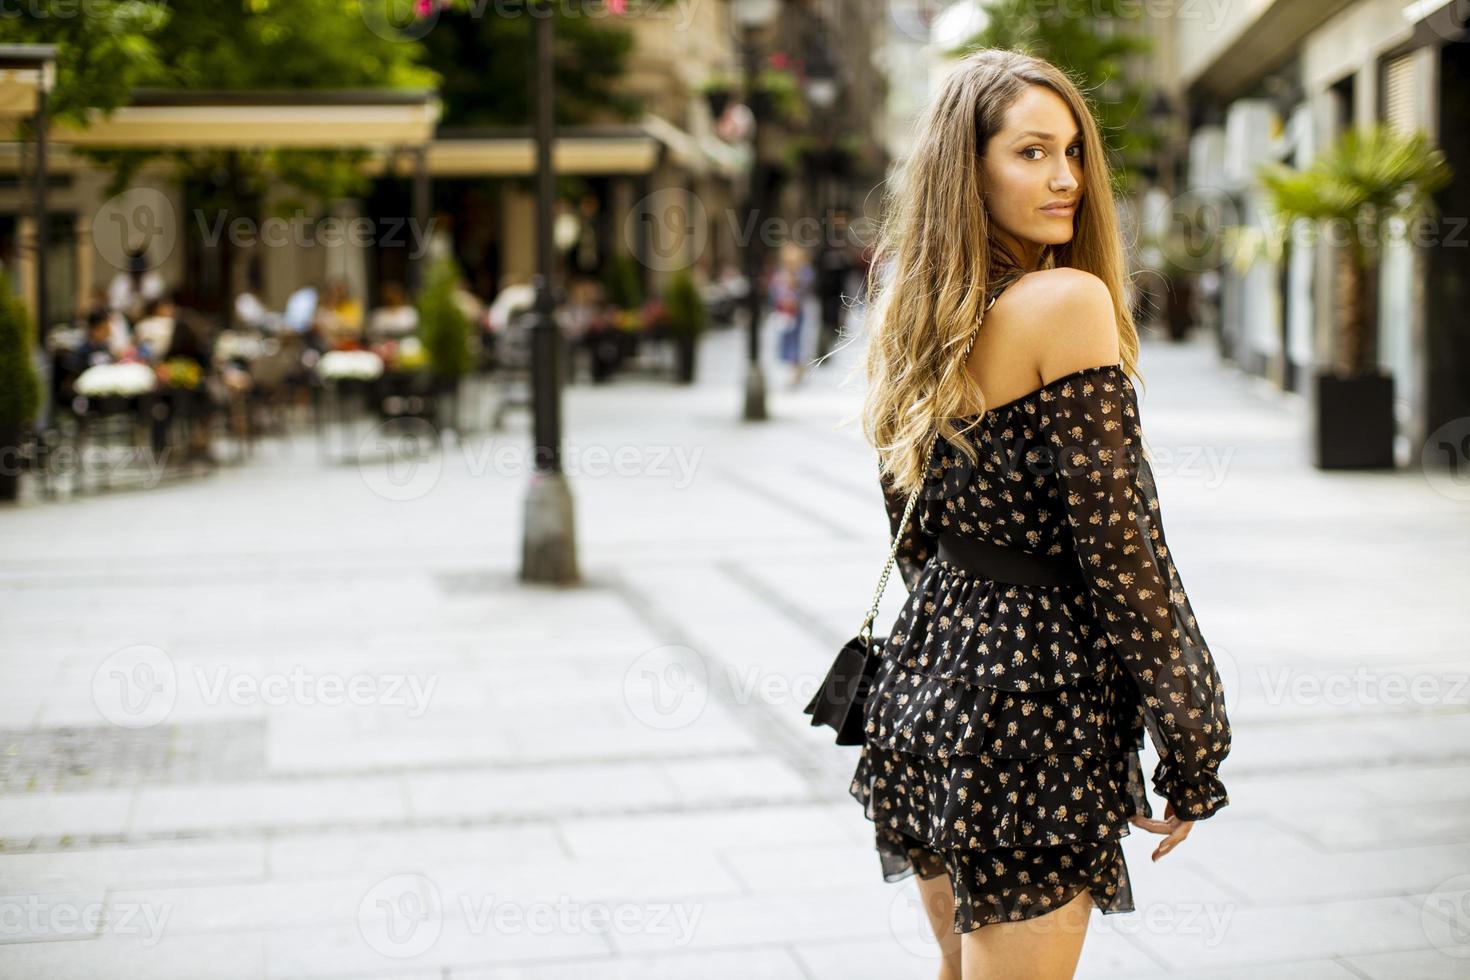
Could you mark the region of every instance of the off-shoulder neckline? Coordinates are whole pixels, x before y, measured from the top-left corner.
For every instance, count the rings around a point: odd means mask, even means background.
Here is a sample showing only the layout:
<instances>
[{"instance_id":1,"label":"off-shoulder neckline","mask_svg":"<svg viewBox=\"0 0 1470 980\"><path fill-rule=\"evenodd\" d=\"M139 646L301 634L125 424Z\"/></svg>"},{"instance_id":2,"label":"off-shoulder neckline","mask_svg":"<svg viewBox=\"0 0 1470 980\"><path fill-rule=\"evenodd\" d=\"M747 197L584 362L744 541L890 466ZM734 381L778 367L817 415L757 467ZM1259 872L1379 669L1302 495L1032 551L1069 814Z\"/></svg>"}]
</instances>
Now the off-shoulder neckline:
<instances>
[{"instance_id":1,"label":"off-shoulder neckline","mask_svg":"<svg viewBox=\"0 0 1470 980\"><path fill-rule=\"evenodd\" d=\"M1057 377L1030 392L982 412L956 416L954 418L961 420L982 419L1010 408L1037 398L1044 392L1059 384L1094 372L1113 371L1124 372L1124 366L1120 363L1088 366Z\"/></svg>"}]
</instances>

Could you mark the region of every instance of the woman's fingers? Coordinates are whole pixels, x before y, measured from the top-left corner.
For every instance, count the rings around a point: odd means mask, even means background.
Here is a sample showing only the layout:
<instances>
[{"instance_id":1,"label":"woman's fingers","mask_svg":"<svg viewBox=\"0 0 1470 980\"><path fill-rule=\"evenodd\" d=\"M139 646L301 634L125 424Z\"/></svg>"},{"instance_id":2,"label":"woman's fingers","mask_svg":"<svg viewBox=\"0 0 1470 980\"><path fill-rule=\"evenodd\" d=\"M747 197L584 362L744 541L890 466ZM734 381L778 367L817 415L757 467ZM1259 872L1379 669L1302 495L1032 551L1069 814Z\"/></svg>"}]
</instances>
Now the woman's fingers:
<instances>
[{"instance_id":1,"label":"woman's fingers","mask_svg":"<svg viewBox=\"0 0 1470 980\"><path fill-rule=\"evenodd\" d=\"M1147 818L1137 815L1130 818L1130 822L1137 826L1150 832L1167 835L1172 833L1177 825L1177 821L1171 820L1161 820L1154 818Z\"/></svg>"},{"instance_id":2,"label":"woman's fingers","mask_svg":"<svg viewBox=\"0 0 1470 980\"><path fill-rule=\"evenodd\" d=\"M1183 821L1159 846L1152 855L1152 860L1156 861L1160 858L1174 849L1180 842L1186 838L1192 826L1192 821Z\"/></svg>"},{"instance_id":3,"label":"woman's fingers","mask_svg":"<svg viewBox=\"0 0 1470 980\"><path fill-rule=\"evenodd\" d=\"M1168 820L1150 819L1135 815L1129 819L1134 825L1153 833L1165 835L1165 839L1154 852L1152 857L1155 861L1175 848L1179 842L1186 838L1192 826L1193 821L1183 821L1176 817Z\"/></svg>"}]
</instances>

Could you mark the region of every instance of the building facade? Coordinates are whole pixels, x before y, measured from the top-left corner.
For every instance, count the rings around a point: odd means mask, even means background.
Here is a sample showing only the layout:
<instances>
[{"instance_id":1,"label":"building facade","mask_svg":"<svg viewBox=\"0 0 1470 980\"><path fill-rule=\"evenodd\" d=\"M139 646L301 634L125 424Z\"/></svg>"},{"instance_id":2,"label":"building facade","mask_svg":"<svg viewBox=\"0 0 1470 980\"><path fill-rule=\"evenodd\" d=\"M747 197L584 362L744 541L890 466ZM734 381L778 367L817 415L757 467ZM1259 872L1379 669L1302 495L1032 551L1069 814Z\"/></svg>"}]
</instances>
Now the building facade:
<instances>
[{"instance_id":1,"label":"building facade","mask_svg":"<svg viewBox=\"0 0 1470 980\"><path fill-rule=\"evenodd\" d=\"M1463 314L1465 283L1470 280L1470 238L1463 226L1470 175L1470 119L1465 92L1470 46L1465 27L1465 4L1455 0L1261 0L1221 5L1176 3L1163 38L1168 48L1163 79L1188 111L1188 134L1178 206L1212 212L1208 220L1224 236L1233 228L1264 228L1268 220L1265 197L1255 178L1258 166L1272 160L1303 167L1348 129L1383 122L1405 133L1423 131L1442 148L1456 177L1437 199L1440 215L1424 233L1394 235L1385 243L1378 285L1378 365L1394 378L1400 461L1415 457L1428 436L1444 424L1470 416L1470 328ZM1220 342L1225 357L1289 390L1310 393L1313 373L1327 370L1335 321L1333 247L1294 238L1280 255L1237 249L1206 275L1217 275Z\"/></svg>"}]
</instances>

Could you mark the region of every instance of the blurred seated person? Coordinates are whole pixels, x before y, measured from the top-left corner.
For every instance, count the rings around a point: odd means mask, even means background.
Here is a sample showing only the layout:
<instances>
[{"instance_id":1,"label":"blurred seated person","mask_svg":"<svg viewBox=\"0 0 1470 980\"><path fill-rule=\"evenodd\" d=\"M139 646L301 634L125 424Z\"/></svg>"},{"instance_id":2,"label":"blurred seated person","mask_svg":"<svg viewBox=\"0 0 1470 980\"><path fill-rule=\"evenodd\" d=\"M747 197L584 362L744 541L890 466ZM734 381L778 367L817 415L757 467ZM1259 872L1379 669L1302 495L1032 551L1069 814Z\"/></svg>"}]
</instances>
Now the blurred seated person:
<instances>
[{"instance_id":1,"label":"blurred seated person","mask_svg":"<svg viewBox=\"0 0 1470 980\"><path fill-rule=\"evenodd\" d=\"M318 303L318 291L315 285L307 284L297 289L288 297L282 317L283 324L287 330L299 334L308 334L312 332L316 319Z\"/></svg>"},{"instance_id":2,"label":"blurred seated person","mask_svg":"<svg viewBox=\"0 0 1470 980\"><path fill-rule=\"evenodd\" d=\"M536 301L536 290L531 284L519 281L507 276L502 282L501 287L491 304L487 316L488 327L497 332L505 331L518 314L532 310Z\"/></svg>"},{"instance_id":3,"label":"blurred seated person","mask_svg":"<svg viewBox=\"0 0 1470 980\"><path fill-rule=\"evenodd\" d=\"M110 308L107 287L98 286L93 292L89 309L93 312L100 310L107 318L109 326L109 346L114 359L125 357L134 344L128 319L120 312ZM89 326L91 321L91 312L88 316Z\"/></svg>"},{"instance_id":4,"label":"blurred seated person","mask_svg":"<svg viewBox=\"0 0 1470 980\"><path fill-rule=\"evenodd\" d=\"M168 296L162 296L151 301L146 305L143 316L134 326L134 339L140 355L145 359L155 363L162 361L171 347L176 326L173 304Z\"/></svg>"},{"instance_id":5,"label":"blurred seated person","mask_svg":"<svg viewBox=\"0 0 1470 980\"><path fill-rule=\"evenodd\" d=\"M148 304L147 315L135 326L135 338L139 353L155 365L174 358L193 361L203 369L209 366L211 353L199 329L187 320L177 315L171 297L165 295Z\"/></svg>"},{"instance_id":6,"label":"blurred seated person","mask_svg":"<svg viewBox=\"0 0 1470 980\"><path fill-rule=\"evenodd\" d=\"M147 316L136 325L135 332L139 352L159 370L160 378L168 377L165 383L172 407L167 414L154 416L152 424L152 444L155 452L164 452L168 447L171 420L177 412L190 421L186 460L201 460L211 465L216 464L209 447L209 421L212 405L206 382L212 360L212 351L203 331L186 317L177 314L171 298L166 294L148 304ZM168 361L189 361L198 366L197 381L190 387L181 384L174 373L163 367Z\"/></svg>"},{"instance_id":7,"label":"blurred seated person","mask_svg":"<svg viewBox=\"0 0 1470 980\"><path fill-rule=\"evenodd\" d=\"M147 305L162 296L166 290L164 280L156 268L149 268L145 248L134 248L127 253L127 269L116 274L107 286L107 303L110 309L135 320L144 314Z\"/></svg>"},{"instance_id":8,"label":"blurred seated person","mask_svg":"<svg viewBox=\"0 0 1470 980\"><path fill-rule=\"evenodd\" d=\"M269 312L253 287L248 285L237 296L234 303L234 320L237 328L249 330L261 330L266 327Z\"/></svg>"},{"instance_id":9,"label":"blurred seated person","mask_svg":"<svg viewBox=\"0 0 1470 980\"><path fill-rule=\"evenodd\" d=\"M470 323L473 331L478 334L485 326L487 310L486 304L474 292L470 290L464 278L460 275L457 279L453 295L453 300L455 304Z\"/></svg>"},{"instance_id":10,"label":"blurred seated person","mask_svg":"<svg viewBox=\"0 0 1470 980\"><path fill-rule=\"evenodd\" d=\"M335 280L329 284L324 297L316 310L316 326L328 348L353 346L361 341L364 317L362 304L351 297L346 282Z\"/></svg>"},{"instance_id":11,"label":"blurred seated person","mask_svg":"<svg viewBox=\"0 0 1470 980\"><path fill-rule=\"evenodd\" d=\"M413 333L419 325L418 311L408 303L402 285L394 280L383 283L381 291L381 305L373 311L368 329L369 340L397 339Z\"/></svg>"},{"instance_id":12,"label":"blurred seated person","mask_svg":"<svg viewBox=\"0 0 1470 980\"><path fill-rule=\"evenodd\" d=\"M607 319L603 285L598 280L588 277L580 277L572 280L568 289L568 301L556 314L557 321L568 338L576 341L604 326Z\"/></svg>"},{"instance_id":13,"label":"blurred seated person","mask_svg":"<svg viewBox=\"0 0 1470 980\"><path fill-rule=\"evenodd\" d=\"M84 338L80 344L68 353L69 366L71 371L78 374L95 365L113 363L116 358L112 344L112 314L106 308L98 307L91 310L87 316Z\"/></svg>"}]
</instances>

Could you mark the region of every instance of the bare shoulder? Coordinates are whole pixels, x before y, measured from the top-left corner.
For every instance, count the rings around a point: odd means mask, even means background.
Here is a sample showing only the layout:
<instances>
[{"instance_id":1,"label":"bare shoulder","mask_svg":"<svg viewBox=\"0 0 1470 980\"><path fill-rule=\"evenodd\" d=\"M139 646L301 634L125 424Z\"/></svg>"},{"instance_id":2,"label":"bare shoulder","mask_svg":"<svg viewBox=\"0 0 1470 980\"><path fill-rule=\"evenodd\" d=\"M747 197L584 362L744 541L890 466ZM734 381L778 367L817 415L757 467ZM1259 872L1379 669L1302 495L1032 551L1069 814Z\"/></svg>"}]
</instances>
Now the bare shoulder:
<instances>
[{"instance_id":1,"label":"bare shoulder","mask_svg":"<svg viewBox=\"0 0 1470 980\"><path fill-rule=\"evenodd\" d=\"M992 312L1017 325L1031 348L1037 372L1044 383L1087 367L1118 363L1121 357L1116 313L1111 292L1105 282L1090 272L1067 266L1028 273L1015 282L997 299Z\"/></svg>"}]
</instances>

